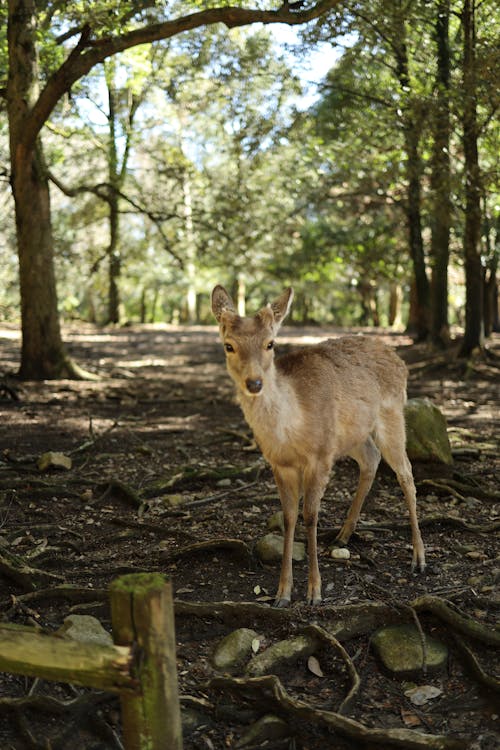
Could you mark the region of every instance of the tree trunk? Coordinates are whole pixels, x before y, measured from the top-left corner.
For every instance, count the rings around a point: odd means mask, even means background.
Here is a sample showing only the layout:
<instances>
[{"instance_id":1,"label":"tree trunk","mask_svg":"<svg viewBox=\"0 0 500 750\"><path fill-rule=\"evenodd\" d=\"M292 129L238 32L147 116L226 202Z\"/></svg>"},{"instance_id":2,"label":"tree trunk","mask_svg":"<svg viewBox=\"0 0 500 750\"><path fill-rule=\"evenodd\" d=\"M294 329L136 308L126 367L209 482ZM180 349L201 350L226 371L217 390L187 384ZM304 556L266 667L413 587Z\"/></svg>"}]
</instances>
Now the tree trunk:
<instances>
[{"instance_id":1,"label":"tree trunk","mask_svg":"<svg viewBox=\"0 0 500 750\"><path fill-rule=\"evenodd\" d=\"M397 329L401 327L401 313L402 291L400 284L397 282L391 282L389 293L389 303L388 322L389 326Z\"/></svg>"},{"instance_id":2,"label":"tree trunk","mask_svg":"<svg viewBox=\"0 0 500 750\"><path fill-rule=\"evenodd\" d=\"M398 2L398 8L400 37L395 44L396 70L401 90L403 117L404 143L406 159L407 198L406 208L410 256L413 264L415 297L413 311L413 320L409 321L408 330L418 341L427 338L429 331L429 305L430 293L425 261L421 221L421 179L422 165L419 151L420 125L416 120L412 107L408 54L406 42L406 21L402 5Z\"/></svg>"},{"instance_id":3,"label":"tree trunk","mask_svg":"<svg viewBox=\"0 0 500 750\"><path fill-rule=\"evenodd\" d=\"M9 63L9 77L7 87L7 103L10 139L11 183L15 205L19 262L22 327L22 343L20 377L24 379L51 379L70 374L71 366L64 350L59 323L53 251L53 242L50 207L49 185L44 163L40 139L31 147L27 147L23 140L25 126L38 95L38 62L35 42L36 28L36 10L34 0L10 0L8 31Z\"/></svg>"},{"instance_id":4,"label":"tree trunk","mask_svg":"<svg viewBox=\"0 0 500 750\"><path fill-rule=\"evenodd\" d=\"M450 72L449 25L450 0L441 0L438 5L435 31L436 35L437 61L437 96L434 120L434 141L433 145L431 185L433 201L431 211L431 267L432 271L430 292L431 324L431 339L434 346L444 349L450 341L448 314L448 278L449 244L451 217L450 188L450 156L449 151L450 129L449 94Z\"/></svg>"},{"instance_id":5,"label":"tree trunk","mask_svg":"<svg viewBox=\"0 0 500 750\"><path fill-rule=\"evenodd\" d=\"M483 285L484 272L480 253L481 207L480 202L481 190L478 145L475 44L476 40L475 27L475 0L464 0L462 17L463 37L463 90L464 94L462 122L463 128L463 142L465 166L465 217L464 240L464 262L466 286L465 332L460 352L461 356L468 356L476 349L482 349L484 344Z\"/></svg>"},{"instance_id":6,"label":"tree trunk","mask_svg":"<svg viewBox=\"0 0 500 750\"><path fill-rule=\"evenodd\" d=\"M119 324L120 320L120 295L118 282L121 274L121 260L118 248L119 234L119 225L118 200L115 194L110 196L109 207L110 242L107 250L108 260L108 318L107 323Z\"/></svg>"}]
</instances>

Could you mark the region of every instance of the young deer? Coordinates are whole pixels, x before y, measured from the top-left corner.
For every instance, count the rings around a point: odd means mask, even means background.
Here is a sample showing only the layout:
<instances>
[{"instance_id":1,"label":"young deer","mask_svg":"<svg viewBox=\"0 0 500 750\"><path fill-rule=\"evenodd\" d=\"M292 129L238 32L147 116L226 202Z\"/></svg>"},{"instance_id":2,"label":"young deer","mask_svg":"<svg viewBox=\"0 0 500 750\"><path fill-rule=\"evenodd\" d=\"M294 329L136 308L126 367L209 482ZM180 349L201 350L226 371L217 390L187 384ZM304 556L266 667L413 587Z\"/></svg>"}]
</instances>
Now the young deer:
<instances>
[{"instance_id":1,"label":"young deer","mask_svg":"<svg viewBox=\"0 0 500 750\"><path fill-rule=\"evenodd\" d=\"M392 349L372 338L355 336L327 340L317 345L289 353L274 360L274 338L291 305L294 291L290 288L252 317L239 317L227 291L219 284L212 292L212 311L218 323L226 354L227 369L235 383L240 405L264 456L271 465L279 493L284 516L285 539L281 571L275 606L282 607L289 605L292 589L292 548L300 499L303 495L303 517L307 532L309 567L307 599L312 605L321 602L321 580L317 556L317 523L319 507L335 459L347 455L355 459L360 469L359 483L349 512L336 541L343 545L347 543L356 526L364 500L372 484L381 455L395 472L404 494L410 515L413 549L412 569L425 570L425 554L416 514L416 495L411 466L406 453L404 410L407 374L405 365Z\"/></svg>"}]
</instances>

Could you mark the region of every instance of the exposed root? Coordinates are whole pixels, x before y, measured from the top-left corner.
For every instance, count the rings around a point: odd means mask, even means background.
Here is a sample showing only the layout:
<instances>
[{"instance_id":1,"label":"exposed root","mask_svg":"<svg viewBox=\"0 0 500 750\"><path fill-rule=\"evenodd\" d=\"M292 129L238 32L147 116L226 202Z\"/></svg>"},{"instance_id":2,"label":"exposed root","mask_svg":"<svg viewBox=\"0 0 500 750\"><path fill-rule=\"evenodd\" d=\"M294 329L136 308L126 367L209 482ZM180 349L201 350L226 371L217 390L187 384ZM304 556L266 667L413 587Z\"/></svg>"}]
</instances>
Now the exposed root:
<instances>
[{"instance_id":1,"label":"exposed root","mask_svg":"<svg viewBox=\"0 0 500 750\"><path fill-rule=\"evenodd\" d=\"M240 697L252 699L263 703L268 711L272 703L278 710L291 718L322 724L359 744L401 748L405 750L465 750L467 743L462 740L439 735L430 735L407 729L376 729L370 728L355 720L344 716L339 713L316 708L305 701L292 698L286 691L279 679L273 675L255 678L247 678L215 677L210 681L209 686L221 690L226 690L236 694Z\"/></svg>"}]
</instances>

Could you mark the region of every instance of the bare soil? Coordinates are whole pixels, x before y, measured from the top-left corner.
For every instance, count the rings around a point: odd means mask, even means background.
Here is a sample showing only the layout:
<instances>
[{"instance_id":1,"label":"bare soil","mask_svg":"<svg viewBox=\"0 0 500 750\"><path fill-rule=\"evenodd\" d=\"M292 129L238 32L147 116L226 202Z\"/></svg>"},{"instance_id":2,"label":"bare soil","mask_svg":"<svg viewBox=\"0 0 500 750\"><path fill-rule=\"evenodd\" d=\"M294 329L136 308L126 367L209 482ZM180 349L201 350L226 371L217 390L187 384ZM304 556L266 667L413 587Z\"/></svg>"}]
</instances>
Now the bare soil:
<instances>
[{"instance_id":1,"label":"bare soil","mask_svg":"<svg viewBox=\"0 0 500 750\"><path fill-rule=\"evenodd\" d=\"M93 614L110 630L109 607L101 589L125 572L162 571L172 578L176 601L207 603L203 616L186 615L177 604L176 627L179 682L185 716L184 750L234 748L252 723L271 710L289 721L290 738L261 740L250 747L313 750L362 747L319 722L288 715L263 696L237 695L214 681L211 653L222 637L236 627L254 627L264 646L296 633L312 622L328 628L337 606L377 602L388 603L401 621L413 622L408 604L423 594L435 594L491 629L498 620L500 566L498 524L499 494L498 411L500 336L489 343L489 357L464 364L452 355L434 355L402 335L379 331L399 352L410 368L409 396L429 396L446 414L455 461L452 468L437 464L414 464L422 531L427 552L428 572L411 576L409 527L398 484L386 466L380 469L351 545L352 560L337 563L329 555L329 542L345 516L357 479L355 465L346 459L337 463L320 512L320 545L324 603L314 609L305 604L307 563L295 563L294 603L282 618L272 617L271 605L277 585L278 567L262 565L252 551L279 503L272 476L255 446L235 400L215 328L160 326L100 329L84 325L65 329L69 352L83 367L100 375L97 381L18 382L12 377L19 360L18 330L3 326L0 336L0 542L35 568L59 578L22 584L0 570L0 613L3 621L57 630L70 613ZM345 713L368 727L401 728L463 740L463 747L491 750L500 746L498 693L483 687L467 666L450 627L431 614L420 613L422 629L446 642L451 653L446 671L415 680L416 684L434 685L443 692L419 708L404 695L409 685L382 672L370 649L371 632L351 636L343 642L360 675L362 688ZM109 694L12 675L0 674L0 749L17 750L24 748L98 750L122 748L119 701ZM317 655L324 676L311 672L305 659L278 674L288 694L317 708L336 711L349 688L342 662L326 649ZM284 328L280 349L342 333L336 330ZM498 678L498 651L473 640L469 645L483 671ZM41 472L36 463L45 451L63 452L72 458L72 469ZM229 621L217 608L220 601L261 603L258 615L242 606ZM219 541L234 538L248 544L249 555ZM54 591L59 582L73 585L65 598ZM205 540L214 544L201 551L192 546Z\"/></svg>"}]
</instances>

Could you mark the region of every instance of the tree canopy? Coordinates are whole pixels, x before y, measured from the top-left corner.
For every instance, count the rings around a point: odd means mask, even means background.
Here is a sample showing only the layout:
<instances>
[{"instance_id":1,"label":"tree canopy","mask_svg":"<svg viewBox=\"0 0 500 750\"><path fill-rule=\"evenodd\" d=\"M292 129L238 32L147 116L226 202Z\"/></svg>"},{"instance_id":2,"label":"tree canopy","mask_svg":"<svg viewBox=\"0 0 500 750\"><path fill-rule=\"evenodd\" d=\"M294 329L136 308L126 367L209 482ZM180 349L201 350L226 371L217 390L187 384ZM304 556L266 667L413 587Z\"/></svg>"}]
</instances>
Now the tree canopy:
<instances>
[{"instance_id":1,"label":"tree canopy","mask_svg":"<svg viewBox=\"0 0 500 750\"><path fill-rule=\"evenodd\" d=\"M344 324L406 324L417 336L446 347L452 323L466 324L465 353L482 346L483 335L498 325L498 211L494 191L498 142L494 3L438 0L420 6L399 2L269 3L267 9L213 2L43 2L12 0L0 9L0 86L6 105L0 112L0 149L3 211L2 242L6 249L0 312L15 318L20 311L23 333L21 376L39 378L77 372L65 354L59 327L60 315L81 317L99 323L162 320L209 320L207 289L218 280L239 290L240 300L293 283L297 291L296 319ZM329 49L323 71L316 73L317 96L304 107L302 60L320 44ZM274 23L298 27L296 44L288 50L276 41Z\"/></svg>"}]
</instances>

